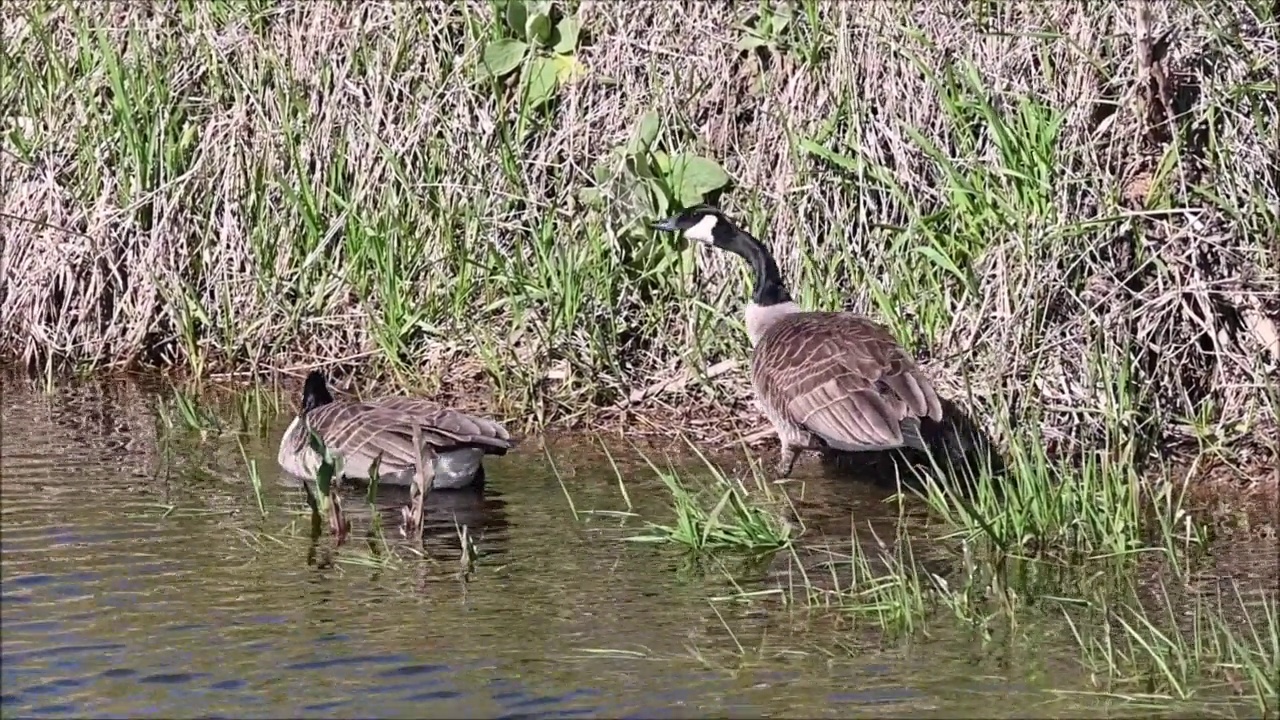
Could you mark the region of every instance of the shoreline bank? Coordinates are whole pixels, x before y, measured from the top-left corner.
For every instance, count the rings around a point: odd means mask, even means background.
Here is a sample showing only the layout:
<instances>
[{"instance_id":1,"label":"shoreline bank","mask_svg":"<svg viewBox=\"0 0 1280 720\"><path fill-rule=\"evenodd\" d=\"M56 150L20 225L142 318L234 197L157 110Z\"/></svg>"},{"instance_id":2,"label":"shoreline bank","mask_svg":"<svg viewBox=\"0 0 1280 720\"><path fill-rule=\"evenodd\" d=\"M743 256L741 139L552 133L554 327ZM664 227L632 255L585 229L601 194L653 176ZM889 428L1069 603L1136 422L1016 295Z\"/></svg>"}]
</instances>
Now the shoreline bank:
<instances>
[{"instance_id":1,"label":"shoreline bank","mask_svg":"<svg viewBox=\"0 0 1280 720\"><path fill-rule=\"evenodd\" d=\"M540 443L595 443L612 438L646 452L671 452L673 441L694 443L712 460L730 468L741 464L744 446L755 454L776 452L776 438L765 417L746 400L733 405L707 401L677 405L652 396L624 407L583 408L550 416L541 426L532 424L535 418L504 414L487 391L431 393L401 386L389 378L352 377L337 373L331 387L339 397L374 397L384 394L420 395L454 408L499 418L518 434ZM1189 507L1230 525L1249 527L1274 534L1280 519L1280 453L1261 436L1241 437L1218 453L1199 453L1192 438L1175 438L1153 449L1142 474L1154 480L1166 478L1184 485ZM277 420L295 413L305 371L262 372L246 378L247 373L214 374L200 379L187 373L148 369L94 373L86 377L54 375L52 390L83 384L129 388L160 399L179 393L190 393L197 403L226 408L238 398L264 392L273 418L261 417L262 422ZM884 483L876 474L892 476L887 453L866 458L869 471L853 471L827 463L814 456L802 460L800 467L834 479ZM10 364L0 364L0 375L9 389L19 382L36 391L46 382ZM1002 453L1002 434L997 431L992 438ZM693 452L682 445L675 450L682 455ZM739 395L749 399L744 380ZM733 383L726 372L719 384Z\"/></svg>"},{"instance_id":2,"label":"shoreline bank","mask_svg":"<svg viewBox=\"0 0 1280 720\"><path fill-rule=\"evenodd\" d=\"M1280 457L1280 249L1274 137L1280 114L1273 72L1278 22L1266 7L1215 0L1160 5L976 4L953 0L918 4L811 2L761 45L747 7L708 3L693 17L675 4L555 4L566 25L554 48L529 42L494 5L460 3L426 20L413 3L351 4L283 1L263 7L181 3L21 6L0 24L9 59L0 158L0 352L49 374L112 367L171 367L173 377L250 379L271 369L331 368L344 388L402 390L513 418L529 427L586 425L655 433L678 427L713 444L761 429L744 377L746 282L740 264L647 230L649 220L710 200L769 246L797 302L804 308L859 311L886 325L946 395L997 435L1051 458L1113 457L1144 466L1178 445L1242 468ZM688 53L690 34L708 41Z\"/></svg>"}]
</instances>

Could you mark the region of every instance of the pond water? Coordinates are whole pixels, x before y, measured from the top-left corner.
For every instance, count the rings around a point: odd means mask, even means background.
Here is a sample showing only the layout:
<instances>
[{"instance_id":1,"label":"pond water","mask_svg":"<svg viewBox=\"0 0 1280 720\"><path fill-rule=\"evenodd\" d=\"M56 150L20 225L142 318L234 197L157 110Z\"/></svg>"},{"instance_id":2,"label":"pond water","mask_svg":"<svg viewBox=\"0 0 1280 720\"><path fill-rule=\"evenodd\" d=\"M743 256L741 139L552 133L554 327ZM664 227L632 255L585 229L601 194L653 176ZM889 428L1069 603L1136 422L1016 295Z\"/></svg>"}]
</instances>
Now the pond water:
<instances>
[{"instance_id":1,"label":"pond water","mask_svg":"<svg viewBox=\"0 0 1280 720\"><path fill-rule=\"evenodd\" d=\"M4 716L127 717L646 717L769 716L804 717L1006 717L1153 714L1112 700L1063 691L1089 690L1088 676L1063 626L1023 629L1017 642L986 642L958 629L907 642L819 613L772 603L714 602L732 589L777 586L769 568L734 576L693 565L674 547L626 542L650 520L670 522L670 496L635 448L613 439L607 455L597 440L527 441L508 457L488 459L488 484L483 493L433 493L429 499L426 556L387 566L358 562L370 516L355 493L346 502L357 529L348 544L332 552L327 536L318 551L301 527L302 494L275 467L275 447L292 411L290 401L262 428L239 433L233 411L220 407L221 432L166 428L158 412L167 394L127 384L75 384L48 393L10 378L3 396L3 551L0 709ZM891 532L903 519L882 489L824 476L813 466L803 466L805 522L837 536L853 516ZM464 525L477 551L470 572L464 574L458 525ZM404 498L385 493L382 500L388 535L398 542L393 513ZM256 460L263 484L262 517L245 459ZM591 514L576 520L566 494L578 511L630 509L637 517ZM704 474L701 461L688 452L669 461Z\"/></svg>"}]
</instances>

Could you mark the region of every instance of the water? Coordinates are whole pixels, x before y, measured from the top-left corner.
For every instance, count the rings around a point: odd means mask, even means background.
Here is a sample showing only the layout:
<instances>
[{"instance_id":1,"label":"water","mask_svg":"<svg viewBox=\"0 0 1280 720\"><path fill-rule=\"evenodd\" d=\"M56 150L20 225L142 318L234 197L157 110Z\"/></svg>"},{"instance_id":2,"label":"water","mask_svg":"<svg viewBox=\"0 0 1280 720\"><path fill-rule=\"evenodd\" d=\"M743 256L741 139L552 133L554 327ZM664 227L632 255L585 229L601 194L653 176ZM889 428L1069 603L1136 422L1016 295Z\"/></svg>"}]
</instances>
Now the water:
<instances>
[{"instance_id":1,"label":"water","mask_svg":"<svg viewBox=\"0 0 1280 720\"><path fill-rule=\"evenodd\" d=\"M1060 716L1064 713L1120 714L1123 705L1054 690L1087 688L1075 652L1046 652L1069 641L1061 626L1027 631L1033 642L982 643L969 633L932 631L929 639L903 643L825 615L768 604L710 602L733 588L725 573L698 569L673 549L622 541L644 528L641 519L594 515L575 523L565 491L579 510L627 508L608 457L590 442L526 442L515 454L489 461L485 493L433 494L428 505L427 558L388 568L354 564L370 516L355 494L346 499L357 531L337 554L315 550L305 532L290 532L302 495L278 473L273 458L289 409L262 432L237 433L234 413L222 408L222 432L169 431L157 417L159 395L128 385L79 384L46 395L7 379L3 401L3 569L0 707L7 716L96 717L682 717L737 716L844 717ZM846 532L851 514L890 534L899 520L880 490L826 479L809 466L802 507L806 521ZM627 479L627 494L641 517L668 520L667 495L641 458L620 442L610 450ZM262 473L268 517L261 518L237 436ZM456 521L466 525L479 553L470 576L463 576ZM384 497L384 521L394 538L394 509L404 497ZM764 588L775 567L734 579ZM564 479L564 489L546 458L549 452Z\"/></svg>"}]
</instances>

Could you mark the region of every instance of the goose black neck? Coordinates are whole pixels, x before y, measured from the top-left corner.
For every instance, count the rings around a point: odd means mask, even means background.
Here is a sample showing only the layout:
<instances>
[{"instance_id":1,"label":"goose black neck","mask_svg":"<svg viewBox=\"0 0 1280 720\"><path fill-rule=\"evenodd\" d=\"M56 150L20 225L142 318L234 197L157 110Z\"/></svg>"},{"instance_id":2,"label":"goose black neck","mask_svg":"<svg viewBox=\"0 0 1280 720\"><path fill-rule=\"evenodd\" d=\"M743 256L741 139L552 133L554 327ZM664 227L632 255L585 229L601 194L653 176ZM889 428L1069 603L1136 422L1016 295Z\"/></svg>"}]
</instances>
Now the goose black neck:
<instances>
[{"instance_id":1,"label":"goose black neck","mask_svg":"<svg viewBox=\"0 0 1280 720\"><path fill-rule=\"evenodd\" d=\"M326 381L322 373L313 370L307 377L304 384L302 407L304 413L334 401L327 388Z\"/></svg>"},{"instance_id":2,"label":"goose black neck","mask_svg":"<svg viewBox=\"0 0 1280 720\"><path fill-rule=\"evenodd\" d=\"M752 302L759 306L775 305L793 301L783 282L780 272L775 260L763 243L744 231L735 228L734 236L725 248L744 258L750 265L753 276Z\"/></svg>"}]
</instances>

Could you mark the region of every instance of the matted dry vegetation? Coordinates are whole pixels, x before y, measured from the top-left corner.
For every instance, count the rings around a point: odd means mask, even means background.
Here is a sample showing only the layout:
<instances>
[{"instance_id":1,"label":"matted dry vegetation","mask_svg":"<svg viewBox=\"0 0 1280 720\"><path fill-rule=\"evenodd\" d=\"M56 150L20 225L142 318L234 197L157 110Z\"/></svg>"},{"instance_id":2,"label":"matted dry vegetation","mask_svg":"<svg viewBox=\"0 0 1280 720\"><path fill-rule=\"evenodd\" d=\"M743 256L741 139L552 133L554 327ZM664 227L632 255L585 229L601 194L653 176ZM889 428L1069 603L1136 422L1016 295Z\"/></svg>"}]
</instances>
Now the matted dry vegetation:
<instances>
[{"instance_id":1,"label":"matted dry vegetation","mask_svg":"<svg viewBox=\"0 0 1280 720\"><path fill-rule=\"evenodd\" d=\"M777 4L579 2L558 8L575 14L583 31L551 102L532 109L512 78L496 82L482 71L484 47L505 31L491 3L255 2L7 2L3 8L2 305L0 352L35 368L173 363L202 374L338 366L367 378L427 378L425 390L494 391L495 406L537 421L591 416L594 409L663 404L680 409L743 406L745 336L736 318L747 293L739 266L641 230L653 214L600 159L635 137L647 111L656 109L660 131L651 149L697 153L722 165L734 181L720 203L770 242L802 303L864 310L888 323L960 403L1078 448L1109 439L1195 437L1204 448L1275 436L1280 317L1277 20L1266 0L1157 3L927 2L798 2L786 27L760 20ZM583 189L595 187L604 203L584 203ZM754 27L754 50L739 49Z\"/></svg>"}]
</instances>

